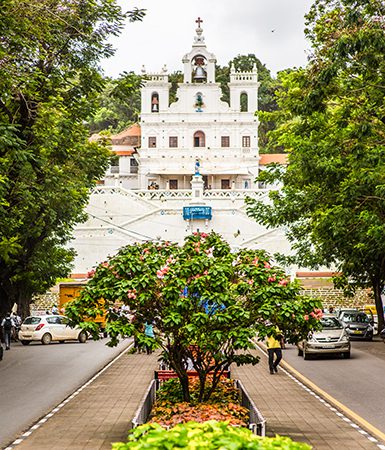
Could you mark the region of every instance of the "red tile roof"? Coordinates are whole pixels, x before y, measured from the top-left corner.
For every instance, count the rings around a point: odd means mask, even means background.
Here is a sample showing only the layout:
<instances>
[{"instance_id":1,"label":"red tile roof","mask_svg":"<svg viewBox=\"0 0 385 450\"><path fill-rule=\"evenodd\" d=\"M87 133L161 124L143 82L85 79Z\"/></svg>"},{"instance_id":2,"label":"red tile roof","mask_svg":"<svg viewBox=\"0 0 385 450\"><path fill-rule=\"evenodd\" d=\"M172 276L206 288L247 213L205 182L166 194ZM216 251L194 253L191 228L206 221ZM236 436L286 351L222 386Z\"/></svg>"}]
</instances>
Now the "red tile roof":
<instances>
[{"instance_id":1,"label":"red tile roof","mask_svg":"<svg viewBox=\"0 0 385 450\"><path fill-rule=\"evenodd\" d=\"M260 160L259 164L262 165L266 165L272 163L277 163L285 165L287 165L288 161L288 154L260 154Z\"/></svg>"}]
</instances>

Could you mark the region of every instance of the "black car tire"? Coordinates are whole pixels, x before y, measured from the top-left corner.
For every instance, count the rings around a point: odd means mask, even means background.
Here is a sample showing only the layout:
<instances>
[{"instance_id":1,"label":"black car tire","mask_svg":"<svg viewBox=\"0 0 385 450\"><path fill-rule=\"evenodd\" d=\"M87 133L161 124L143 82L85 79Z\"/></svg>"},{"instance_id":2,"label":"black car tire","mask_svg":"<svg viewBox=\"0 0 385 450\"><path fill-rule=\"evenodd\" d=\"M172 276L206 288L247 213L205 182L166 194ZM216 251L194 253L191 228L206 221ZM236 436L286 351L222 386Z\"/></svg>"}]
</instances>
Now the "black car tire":
<instances>
[{"instance_id":1,"label":"black car tire","mask_svg":"<svg viewBox=\"0 0 385 450\"><path fill-rule=\"evenodd\" d=\"M78 339L80 343L86 343L87 339L87 333L85 331L81 331L78 336Z\"/></svg>"},{"instance_id":2,"label":"black car tire","mask_svg":"<svg viewBox=\"0 0 385 450\"><path fill-rule=\"evenodd\" d=\"M30 340L21 340L22 345L28 345L32 342Z\"/></svg>"},{"instance_id":3,"label":"black car tire","mask_svg":"<svg viewBox=\"0 0 385 450\"><path fill-rule=\"evenodd\" d=\"M303 356L303 349L302 351L299 347L298 349L298 356Z\"/></svg>"},{"instance_id":4,"label":"black car tire","mask_svg":"<svg viewBox=\"0 0 385 450\"><path fill-rule=\"evenodd\" d=\"M350 359L351 355L351 353L349 350L348 352L344 352L343 355L344 359Z\"/></svg>"},{"instance_id":5,"label":"black car tire","mask_svg":"<svg viewBox=\"0 0 385 450\"><path fill-rule=\"evenodd\" d=\"M52 338L51 334L47 333L46 333L42 336L41 341L43 345L49 345L51 343L52 339Z\"/></svg>"}]
</instances>

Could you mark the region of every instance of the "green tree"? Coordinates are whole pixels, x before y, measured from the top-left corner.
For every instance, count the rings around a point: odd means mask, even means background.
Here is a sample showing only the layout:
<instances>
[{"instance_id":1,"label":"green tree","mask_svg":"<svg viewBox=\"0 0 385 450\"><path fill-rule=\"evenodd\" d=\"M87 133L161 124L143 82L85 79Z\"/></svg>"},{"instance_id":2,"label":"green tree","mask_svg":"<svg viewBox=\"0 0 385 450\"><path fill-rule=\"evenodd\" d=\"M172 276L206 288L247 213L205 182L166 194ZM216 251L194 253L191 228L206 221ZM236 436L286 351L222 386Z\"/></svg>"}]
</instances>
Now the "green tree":
<instances>
[{"instance_id":1,"label":"green tree","mask_svg":"<svg viewBox=\"0 0 385 450\"><path fill-rule=\"evenodd\" d=\"M108 130L114 133L118 133L134 123L138 122L141 105L141 93L140 89L143 84L142 77L132 72L124 72L116 79L107 78L105 81L105 87L98 99L98 107L88 121L88 126L91 133L97 133L103 130Z\"/></svg>"},{"instance_id":2,"label":"green tree","mask_svg":"<svg viewBox=\"0 0 385 450\"><path fill-rule=\"evenodd\" d=\"M111 337L110 345L116 345L119 335L129 336L135 333L140 343L161 347L163 358L177 374L181 384L185 402L190 400L187 370L189 360L199 375L200 387L199 401L206 401L215 389L221 375L232 363L241 364L256 363L257 359L247 351L253 346L251 340L257 331L261 340L268 334L276 334L276 326L283 330L288 342L295 342L317 326L318 301L299 297L297 285L289 282L282 270L268 263L268 255L263 251L243 250L233 254L228 244L216 234L196 233L187 237L183 246L167 243L146 243L128 246L119 251L117 255L98 266L78 300L67 307L66 312L71 319L98 338L97 324L84 319L95 317L107 309L107 330ZM135 315L135 321L131 322L127 317L115 314L111 308L118 303L128 305ZM145 322L154 322L156 334L154 339L144 336L142 327ZM212 374L211 386L207 391L208 373Z\"/></svg>"},{"instance_id":3,"label":"green tree","mask_svg":"<svg viewBox=\"0 0 385 450\"><path fill-rule=\"evenodd\" d=\"M55 277L68 274L74 251L65 248L75 224L84 218L82 211L87 201L89 190L103 174L108 162L109 151L103 143L88 143L86 130L83 123L94 107L96 99L104 84L98 69L99 59L113 55L113 50L106 40L112 35L118 34L126 17L134 20L143 18L143 11L137 10L124 14L114 0L96 0L92 2L55 0L6 0L0 7L0 32L1 36L0 59L0 289L0 316L10 309L16 301L23 316L28 314L32 293L44 291L54 283Z\"/></svg>"},{"instance_id":4,"label":"green tree","mask_svg":"<svg viewBox=\"0 0 385 450\"><path fill-rule=\"evenodd\" d=\"M342 274L336 279L337 285L352 290L360 286L369 286L373 289L379 320L379 328L384 327L382 296L385 280L385 169L384 165L385 147L384 121L385 65L383 56L385 51L385 4L375 0L363 0L359 2L348 0L316 0L307 18L307 34L313 44L313 55L307 68L281 74L282 89L278 94L279 111L273 117L280 125L270 135L275 144L282 145L289 151L289 165L285 172L275 166L261 177L267 181L278 180L283 183L283 190L271 193L272 205L266 206L249 200L249 213L259 222L269 226L286 226L296 254L295 261L310 267L316 267L320 264L333 266Z\"/></svg>"}]
</instances>

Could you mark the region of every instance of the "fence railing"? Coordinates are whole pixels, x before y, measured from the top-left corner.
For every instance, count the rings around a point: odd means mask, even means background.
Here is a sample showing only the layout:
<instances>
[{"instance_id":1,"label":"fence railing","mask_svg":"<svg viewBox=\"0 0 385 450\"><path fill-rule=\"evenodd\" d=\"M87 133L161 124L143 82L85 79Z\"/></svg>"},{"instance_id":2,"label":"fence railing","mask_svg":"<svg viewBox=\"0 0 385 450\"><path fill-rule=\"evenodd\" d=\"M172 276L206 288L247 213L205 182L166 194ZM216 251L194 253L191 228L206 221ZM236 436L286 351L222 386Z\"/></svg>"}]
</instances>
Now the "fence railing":
<instances>
[{"instance_id":1,"label":"fence railing","mask_svg":"<svg viewBox=\"0 0 385 450\"><path fill-rule=\"evenodd\" d=\"M138 408L132 421L132 429L147 422L151 412L151 410L156 398L157 380L152 380Z\"/></svg>"},{"instance_id":2,"label":"fence railing","mask_svg":"<svg viewBox=\"0 0 385 450\"><path fill-rule=\"evenodd\" d=\"M260 436L265 436L266 432L266 421L261 413L255 405L253 401L250 397L240 380L235 380L236 386L240 391L241 397L241 405L245 407L249 410L250 414L249 419L249 428L256 434Z\"/></svg>"}]
</instances>

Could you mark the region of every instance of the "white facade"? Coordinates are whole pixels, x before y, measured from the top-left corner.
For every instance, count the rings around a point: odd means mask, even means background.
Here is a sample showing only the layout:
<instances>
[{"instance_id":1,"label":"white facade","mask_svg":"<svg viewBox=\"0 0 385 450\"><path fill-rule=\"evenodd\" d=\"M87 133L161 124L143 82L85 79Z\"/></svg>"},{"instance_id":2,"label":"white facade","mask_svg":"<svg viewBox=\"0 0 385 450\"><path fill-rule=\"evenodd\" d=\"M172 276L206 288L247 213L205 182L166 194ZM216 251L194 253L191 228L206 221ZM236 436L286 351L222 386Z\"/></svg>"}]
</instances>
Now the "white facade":
<instances>
[{"instance_id":1,"label":"white facade","mask_svg":"<svg viewBox=\"0 0 385 450\"><path fill-rule=\"evenodd\" d=\"M254 248L263 248L272 253L279 251L287 254L290 248L282 230L267 230L246 215L245 196L267 200L268 190L258 188L254 181L259 171L260 157L258 153L258 120L254 114L257 109L258 84L256 67L249 73L241 73L231 70L230 95L230 106L221 100L222 93L219 84L215 82L215 56L207 51L202 31L199 25L191 52L183 56L184 80L178 87L176 103L169 104L170 85L165 67L160 74L148 75L148 80L142 90L141 130L135 132L138 139L141 132L139 148L132 146L130 151L121 148L119 166L110 169L106 175L104 186L98 186L92 194L87 208L88 220L76 228L72 245L78 253L75 263L74 273L80 276L127 244L149 240L167 240L181 243L186 235L198 230L208 232L213 230L221 234L233 248L249 247ZM199 208L210 209L210 217L200 218L194 215ZM127 165L134 157L138 167ZM132 130L126 130L122 135L131 137ZM262 155L262 159L273 157L282 155ZM190 210L191 216L185 214L186 208ZM119 148L114 150L119 156Z\"/></svg>"},{"instance_id":2,"label":"white facade","mask_svg":"<svg viewBox=\"0 0 385 450\"><path fill-rule=\"evenodd\" d=\"M254 114L258 107L258 81L256 66L251 73L241 73L231 70L230 94L231 104L221 101L222 93L220 86L215 80L216 57L207 51L202 31L198 26L192 50L183 57L184 71L184 82L179 85L177 92L177 101L169 105L170 85L165 67L160 74L147 74L148 80L142 90L141 133L141 147L138 151L139 171L139 189L145 189L153 183L161 189L189 189L196 159L200 161L200 172L204 178L206 188L219 189L233 188L238 189L251 188L258 173L258 119ZM241 96L245 96L244 103L248 105L241 112Z\"/></svg>"}]
</instances>

